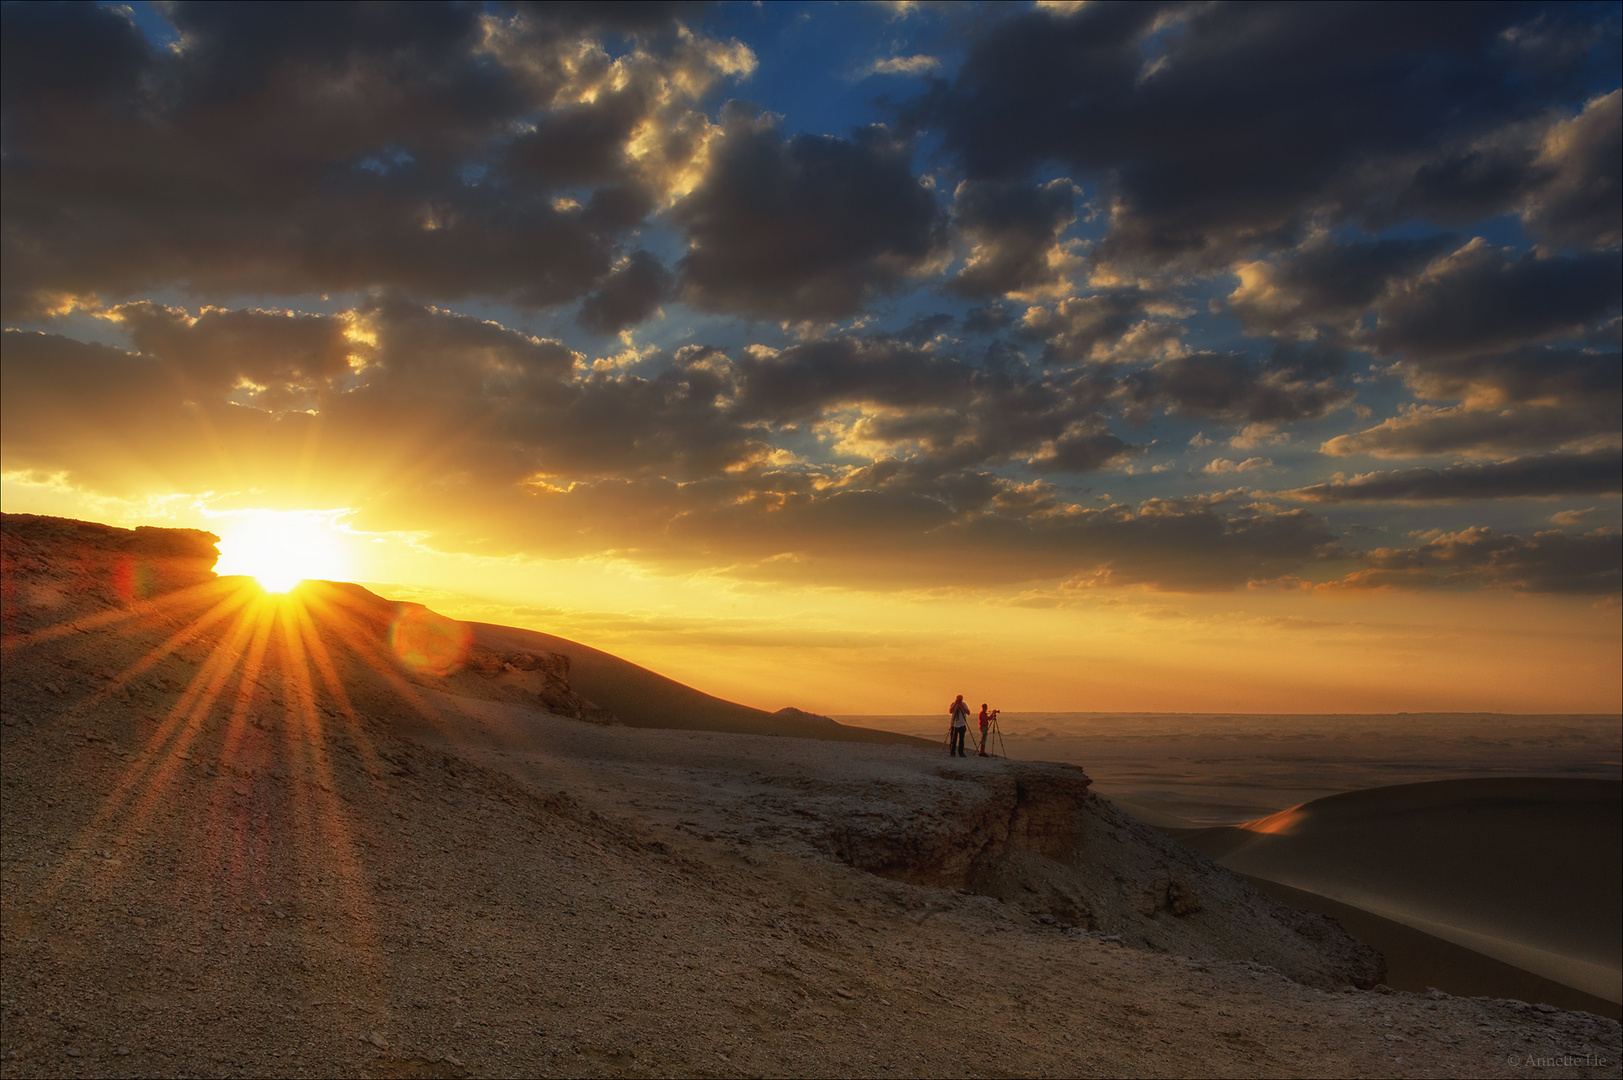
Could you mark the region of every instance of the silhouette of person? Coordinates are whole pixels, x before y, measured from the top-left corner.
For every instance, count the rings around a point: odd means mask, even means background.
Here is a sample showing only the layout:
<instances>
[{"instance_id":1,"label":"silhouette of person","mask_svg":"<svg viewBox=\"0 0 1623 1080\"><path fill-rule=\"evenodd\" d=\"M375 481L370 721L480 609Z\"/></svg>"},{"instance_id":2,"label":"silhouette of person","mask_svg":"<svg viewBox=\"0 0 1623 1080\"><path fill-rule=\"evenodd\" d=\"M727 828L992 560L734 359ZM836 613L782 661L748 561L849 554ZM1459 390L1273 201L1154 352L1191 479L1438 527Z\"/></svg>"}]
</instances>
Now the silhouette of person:
<instances>
[{"instance_id":1,"label":"silhouette of person","mask_svg":"<svg viewBox=\"0 0 1623 1080\"><path fill-rule=\"evenodd\" d=\"M951 717L951 727L949 749L949 756L967 757L964 748L970 710L960 693L956 698L949 710Z\"/></svg>"},{"instance_id":2,"label":"silhouette of person","mask_svg":"<svg viewBox=\"0 0 1623 1080\"><path fill-rule=\"evenodd\" d=\"M983 702L978 716L980 733L979 756L987 756L986 749L986 743L991 722L997 711L988 712L988 704Z\"/></svg>"}]
</instances>

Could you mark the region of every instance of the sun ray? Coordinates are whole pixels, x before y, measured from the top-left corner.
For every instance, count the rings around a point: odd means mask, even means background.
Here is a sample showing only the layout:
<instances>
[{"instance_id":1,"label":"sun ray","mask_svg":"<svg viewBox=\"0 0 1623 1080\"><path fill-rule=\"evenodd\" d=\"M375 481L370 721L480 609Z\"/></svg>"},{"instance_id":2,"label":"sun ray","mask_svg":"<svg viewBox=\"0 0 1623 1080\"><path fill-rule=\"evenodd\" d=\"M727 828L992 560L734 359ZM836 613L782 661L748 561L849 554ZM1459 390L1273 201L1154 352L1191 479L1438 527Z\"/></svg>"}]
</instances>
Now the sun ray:
<instances>
[{"instance_id":1,"label":"sun ray","mask_svg":"<svg viewBox=\"0 0 1623 1080\"><path fill-rule=\"evenodd\" d=\"M290 610L290 617L295 623L306 654L314 664L329 692L338 703L338 711L372 772L380 771L381 766L361 726L329 652L306 605L300 604ZM363 642L348 641L358 651L365 646Z\"/></svg>"},{"instance_id":2,"label":"sun ray","mask_svg":"<svg viewBox=\"0 0 1623 1080\"><path fill-rule=\"evenodd\" d=\"M234 588L231 584L216 579L163 594L151 600L137 601L128 608L119 608L89 616L84 616L36 630L10 633L0 640L0 648L8 652L17 648L44 644L73 633L83 633L128 620L158 615L170 609L194 603L199 596Z\"/></svg>"},{"instance_id":3,"label":"sun ray","mask_svg":"<svg viewBox=\"0 0 1623 1080\"><path fill-rule=\"evenodd\" d=\"M333 883L332 908L346 914L345 947L365 971L376 974L389 963L379 946L368 881L342 805L327 748L329 737L316 684L318 675L376 784L382 789L380 761L356 715L335 662L300 594L270 597L246 582L234 582L218 600L204 591L192 597L215 602L131 663L114 683L113 692L213 627L221 627L213 646L102 802L92 820L80 829L41 888L41 897L52 902L98 848L110 844L122 849L146 828L183 767L198 766L214 774L205 780L199 813L187 816L193 833L186 845L197 852L189 887L176 880L176 902L196 907L200 918L219 905L245 913L260 898L277 895L296 861L305 873ZM384 652L376 632L336 607L346 634L345 644L371 659ZM272 765L299 793L291 797L265 778ZM281 713L254 716L280 684ZM105 688L76 703L70 714L80 714L109 695ZM290 845L274 842L273 831L284 816L294 835ZM111 861L92 887L111 887L117 863ZM263 742L258 720L269 730L279 718L282 739ZM206 732L214 749L202 757L195 752ZM386 995L370 992L379 1010L387 1006Z\"/></svg>"},{"instance_id":4,"label":"sun ray","mask_svg":"<svg viewBox=\"0 0 1623 1080\"><path fill-rule=\"evenodd\" d=\"M149 737L136 762L125 769L125 775L104 800L90 822L81 830L73 847L79 857L62 860L43 888L47 895L54 895L83 861L92 840L104 833L127 804L131 807L119 819L115 835L124 839L142 830L206 721L208 711L233 668L229 657L240 650L240 639L251 627L245 615L245 603L221 612L224 602L210 612L209 625L235 612L238 616L176 700L157 731ZM170 641L188 632L184 629Z\"/></svg>"},{"instance_id":5,"label":"sun ray","mask_svg":"<svg viewBox=\"0 0 1623 1080\"><path fill-rule=\"evenodd\" d=\"M331 624L344 639L353 646L358 657L386 680L389 686L421 715L438 727L444 724L443 714L431 704L401 675L398 658L375 637L360 631L360 617L365 611L352 605L342 593L335 591L322 591L311 596L312 606L318 606L324 623Z\"/></svg>"},{"instance_id":6,"label":"sun ray","mask_svg":"<svg viewBox=\"0 0 1623 1080\"><path fill-rule=\"evenodd\" d=\"M184 819L182 845L196 854L175 882L175 902L201 918L244 919L243 928L256 925L245 913L293 879L327 881L331 910L345 913L343 940L358 969L376 977L391 962L381 947L372 885L341 787L368 781L380 799L400 796L352 692L357 676L374 680L386 695L449 736L450 722L412 675L411 652L390 637L404 614L422 618L417 608L370 601L330 583L308 582L284 594L268 593L246 579L222 579L148 602L51 627L49 632L8 638L8 648L25 648L81 631L110 630L120 637L149 633L179 614L182 622L73 704L66 715L90 717L95 708L132 692L141 678L200 642L209 646L154 726L141 736L89 821L80 828L42 887L41 897L54 900L104 845L127 850L159 820L159 809L183 787L182 772L197 772L198 806ZM363 773L340 782L331 750L335 744L354 750ZM92 886L98 891L116 882L118 861L109 859ZM387 995L376 987L365 991L381 1014L389 1007Z\"/></svg>"}]
</instances>

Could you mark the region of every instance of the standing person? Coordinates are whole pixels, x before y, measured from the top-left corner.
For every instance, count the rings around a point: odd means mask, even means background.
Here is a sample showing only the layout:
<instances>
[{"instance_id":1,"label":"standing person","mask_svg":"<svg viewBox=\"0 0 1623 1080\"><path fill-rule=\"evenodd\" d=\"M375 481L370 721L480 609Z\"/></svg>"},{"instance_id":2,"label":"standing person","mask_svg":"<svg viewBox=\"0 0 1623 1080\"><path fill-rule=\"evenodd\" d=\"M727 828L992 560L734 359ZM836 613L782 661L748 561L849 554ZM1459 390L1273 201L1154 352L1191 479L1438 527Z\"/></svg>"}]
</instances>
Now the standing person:
<instances>
[{"instance_id":1,"label":"standing person","mask_svg":"<svg viewBox=\"0 0 1623 1080\"><path fill-rule=\"evenodd\" d=\"M949 756L967 757L964 747L970 710L960 693L950 708L951 722Z\"/></svg>"},{"instance_id":2,"label":"standing person","mask_svg":"<svg viewBox=\"0 0 1623 1080\"><path fill-rule=\"evenodd\" d=\"M987 703L983 703L978 716L980 733L979 756L987 756L986 749L986 743L992 718L996 714L995 710L989 713Z\"/></svg>"}]
</instances>

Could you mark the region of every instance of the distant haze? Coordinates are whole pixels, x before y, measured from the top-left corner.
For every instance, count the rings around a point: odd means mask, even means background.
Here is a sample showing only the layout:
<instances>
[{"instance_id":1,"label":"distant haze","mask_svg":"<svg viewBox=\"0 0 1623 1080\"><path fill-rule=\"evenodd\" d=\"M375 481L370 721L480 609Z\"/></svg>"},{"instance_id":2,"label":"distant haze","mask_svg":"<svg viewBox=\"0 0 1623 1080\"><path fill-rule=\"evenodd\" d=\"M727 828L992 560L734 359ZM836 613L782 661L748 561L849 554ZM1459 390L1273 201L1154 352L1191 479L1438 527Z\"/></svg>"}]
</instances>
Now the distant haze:
<instances>
[{"instance_id":1,"label":"distant haze","mask_svg":"<svg viewBox=\"0 0 1623 1080\"><path fill-rule=\"evenodd\" d=\"M1294 715L1010 712L999 717L1005 750L1012 759L1067 761L1084 767L1101 793L1139 808L1201 825L1240 824L1326 795L1434 780L1529 776L1623 780L1623 718L1615 715L1339 714ZM940 735L945 729L945 716L839 716L843 722L920 735Z\"/></svg>"}]
</instances>

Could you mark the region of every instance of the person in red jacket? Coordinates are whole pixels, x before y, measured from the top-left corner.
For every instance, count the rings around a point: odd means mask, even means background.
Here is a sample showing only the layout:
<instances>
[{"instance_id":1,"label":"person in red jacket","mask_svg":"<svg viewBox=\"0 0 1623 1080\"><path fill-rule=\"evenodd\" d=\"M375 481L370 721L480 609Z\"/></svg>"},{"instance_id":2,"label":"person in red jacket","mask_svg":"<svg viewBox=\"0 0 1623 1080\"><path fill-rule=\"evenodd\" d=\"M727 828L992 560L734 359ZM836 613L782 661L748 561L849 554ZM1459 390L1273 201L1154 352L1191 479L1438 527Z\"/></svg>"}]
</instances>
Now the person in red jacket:
<instances>
[{"instance_id":1,"label":"person in red jacket","mask_svg":"<svg viewBox=\"0 0 1623 1080\"><path fill-rule=\"evenodd\" d=\"M987 756L986 745L989 729L993 719L1000 710L993 710L989 712L987 704L983 703L978 716L980 733L979 756Z\"/></svg>"}]
</instances>

